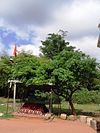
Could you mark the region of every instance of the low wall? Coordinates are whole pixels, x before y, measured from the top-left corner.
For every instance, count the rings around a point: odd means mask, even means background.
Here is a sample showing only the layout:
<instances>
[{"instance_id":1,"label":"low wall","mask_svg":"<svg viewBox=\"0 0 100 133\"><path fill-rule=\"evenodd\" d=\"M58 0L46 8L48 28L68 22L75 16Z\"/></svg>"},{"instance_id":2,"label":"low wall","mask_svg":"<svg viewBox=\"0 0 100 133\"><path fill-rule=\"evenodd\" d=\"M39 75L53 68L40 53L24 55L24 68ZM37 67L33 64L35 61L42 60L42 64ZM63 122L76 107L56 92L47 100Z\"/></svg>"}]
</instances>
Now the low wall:
<instances>
[{"instance_id":1,"label":"low wall","mask_svg":"<svg viewBox=\"0 0 100 133\"><path fill-rule=\"evenodd\" d=\"M100 119L99 118L95 118L87 116L80 116L80 121L83 123L85 123L92 128L98 133L100 133Z\"/></svg>"}]
</instances>

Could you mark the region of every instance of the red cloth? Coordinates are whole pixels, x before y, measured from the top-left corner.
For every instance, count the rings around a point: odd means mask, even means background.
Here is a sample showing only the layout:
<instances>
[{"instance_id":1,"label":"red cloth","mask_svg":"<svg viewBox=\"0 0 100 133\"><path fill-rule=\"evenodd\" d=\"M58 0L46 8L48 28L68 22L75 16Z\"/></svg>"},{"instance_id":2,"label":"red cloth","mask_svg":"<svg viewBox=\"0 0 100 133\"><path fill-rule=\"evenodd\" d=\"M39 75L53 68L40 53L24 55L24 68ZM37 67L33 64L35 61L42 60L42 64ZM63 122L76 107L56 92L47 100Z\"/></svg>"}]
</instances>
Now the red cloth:
<instances>
[{"instance_id":1,"label":"red cloth","mask_svg":"<svg viewBox=\"0 0 100 133\"><path fill-rule=\"evenodd\" d=\"M13 54L15 58L17 55L17 51L16 44L14 45L14 49Z\"/></svg>"},{"instance_id":2,"label":"red cloth","mask_svg":"<svg viewBox=\"0 0 100 133\"><path fill-rule=\"evenodd\" d=\"M48 112L46 106L41 104L29 103L25 103L20 109L18 112L20 113L31 114L40 115Z\"/></svg>"}]
</instances>

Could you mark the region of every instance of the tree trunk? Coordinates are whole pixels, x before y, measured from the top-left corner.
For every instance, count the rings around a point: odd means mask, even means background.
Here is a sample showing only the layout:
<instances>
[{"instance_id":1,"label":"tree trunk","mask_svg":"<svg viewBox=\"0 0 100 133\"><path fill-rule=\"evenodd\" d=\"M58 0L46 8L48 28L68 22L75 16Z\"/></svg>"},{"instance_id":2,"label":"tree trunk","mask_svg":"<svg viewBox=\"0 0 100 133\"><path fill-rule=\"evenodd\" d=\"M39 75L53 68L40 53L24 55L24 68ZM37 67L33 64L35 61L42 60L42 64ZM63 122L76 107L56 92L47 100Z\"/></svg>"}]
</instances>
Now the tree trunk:
<instances>
[{"instance_id":1,"label":"tree trunk","mask_svg":"<svg viewBox=\"0 0 100 133\"><path fill-rule=\"evenodd\" d=\"M76 115L76 112L71 98L69 100L69 104L71 108L71 111L72 115Z\"/></svg>"}]
</instances>

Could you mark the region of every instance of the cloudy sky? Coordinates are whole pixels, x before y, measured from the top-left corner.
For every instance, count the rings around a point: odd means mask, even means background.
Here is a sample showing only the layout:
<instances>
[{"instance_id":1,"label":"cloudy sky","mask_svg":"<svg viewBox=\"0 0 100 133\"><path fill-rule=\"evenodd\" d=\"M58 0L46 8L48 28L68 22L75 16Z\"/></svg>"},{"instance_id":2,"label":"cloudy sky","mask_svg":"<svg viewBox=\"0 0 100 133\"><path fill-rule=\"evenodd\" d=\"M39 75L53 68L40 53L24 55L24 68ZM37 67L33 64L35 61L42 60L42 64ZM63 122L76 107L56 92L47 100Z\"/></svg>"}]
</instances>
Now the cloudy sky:
<instances>
[{"instance_id":1,"label":"cloudy sky","mask_svg":"<svg viewBox=\"0 0 100 133\"><path fill-rule=\"evenodd\" d=\"M99 35L98 23L100 22L100 0L0 0L0 55L7 52L9 55L13 55L12 54L14 43L16 43L18 51L22 50L31 50L31 51L34 55L38 55L39 53L39 47L41 44L41 40L45 40L45 37L46 39L48 33L54 33L52 32L58 33L59 29L61 29L65 31L68 31L68 34L66 38L70 43L70 45L76 46L78 50L79 49L93 57L97 58L97 60L100 60L100 48L97 48L98 35Z\"/></svg>"}]
</instances>

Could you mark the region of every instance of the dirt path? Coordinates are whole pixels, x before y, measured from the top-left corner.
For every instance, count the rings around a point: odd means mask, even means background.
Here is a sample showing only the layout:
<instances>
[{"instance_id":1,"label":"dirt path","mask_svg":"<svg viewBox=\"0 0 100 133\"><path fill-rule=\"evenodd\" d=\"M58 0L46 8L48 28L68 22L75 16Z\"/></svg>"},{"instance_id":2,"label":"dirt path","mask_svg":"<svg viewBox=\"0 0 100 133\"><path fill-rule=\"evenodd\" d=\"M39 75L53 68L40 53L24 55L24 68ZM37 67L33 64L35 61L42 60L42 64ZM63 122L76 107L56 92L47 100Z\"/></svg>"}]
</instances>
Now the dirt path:
<instances>
[{"instance_id":1,"label":"dirt path","mask_svg":"<svg viewBox=\"0 0 100 133\"><path fill-rule=\"evenodd\" d=\"M35 119L31 120L33 119L11 119L9 120L0 120L0 133L95 133L95 131L91 128L85 124L83 124L77 121L68 121L57 119L55 119L51 122L45 120Z\"/></svg>"}]
</instances>

